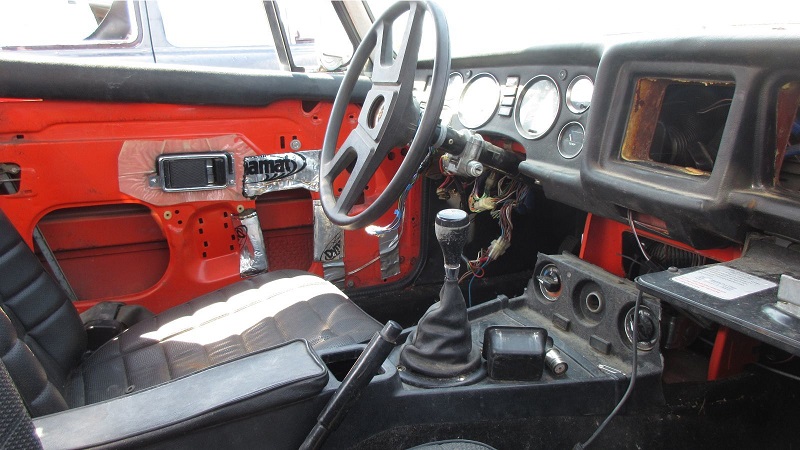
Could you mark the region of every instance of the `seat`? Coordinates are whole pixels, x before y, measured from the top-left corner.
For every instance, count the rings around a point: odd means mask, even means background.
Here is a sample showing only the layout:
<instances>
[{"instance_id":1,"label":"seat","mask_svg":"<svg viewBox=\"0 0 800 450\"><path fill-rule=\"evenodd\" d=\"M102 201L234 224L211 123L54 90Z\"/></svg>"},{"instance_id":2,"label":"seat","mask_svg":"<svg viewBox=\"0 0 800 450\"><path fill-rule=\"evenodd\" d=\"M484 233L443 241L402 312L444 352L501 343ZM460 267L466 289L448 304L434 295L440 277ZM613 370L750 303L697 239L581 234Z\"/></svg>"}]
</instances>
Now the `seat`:
<instances>
[{"instance_id":1,"label":"seat","mask_svg":"<svg viewBox=\"0 0 800 450\"><path fill-rule=\"evenodd\" d=\"M382 326L361 310L336 287L320 278L302 271L290 270L272 272L241 281L183 304L134 325L86 357L86 334L76 309L42 266L5 215L0 212L0 355L31 415L36 417L121 396L144 389L295 339L306 339L316 351L367 341Z\"/></svg>"}]
</instances>

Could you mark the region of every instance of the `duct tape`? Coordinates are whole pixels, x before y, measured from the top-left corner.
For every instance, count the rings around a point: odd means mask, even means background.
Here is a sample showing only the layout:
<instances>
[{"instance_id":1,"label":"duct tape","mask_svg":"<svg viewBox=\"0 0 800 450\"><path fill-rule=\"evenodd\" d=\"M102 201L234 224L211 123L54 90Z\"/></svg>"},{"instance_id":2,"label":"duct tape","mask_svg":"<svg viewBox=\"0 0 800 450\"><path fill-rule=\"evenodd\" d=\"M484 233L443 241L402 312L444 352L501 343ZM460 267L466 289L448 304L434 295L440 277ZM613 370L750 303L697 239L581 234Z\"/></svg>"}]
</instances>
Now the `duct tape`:
<instances>
[{"instance_id":1,"label":"duct tape","mask_svg":"<svg viewBox=\"0 0 800 450\"><path fill-rule=\"evenodd\" d=\"M381 275L384 279L400 274L399 253L399 229L393 230L389 230L379 235L379 246L381 269Z\"/></svg>"},{"instance_id":2,"label":"duct tape","mask_svg":"<svg viewBox=\"0 0 800 450\"><path fill-rule=\"evenodd\" d=\"M310 150L297 152L249 156L244 158L243 196L253 198L266 193L301 188L313 191L319 191L319 166L320 150Z\"/></svg>"},{"instance_id":3,"label":"duct tape","mask_svg":"<svg viewBox=\"0 0 800 450\"><path fill-rule=\"evenodd\" d=\"M340 227L332 223L325 214L321 204L320 200L313 200L313 206L314 220L313 224L314 228L314 240L313 245L314 257L314 261L325 263L333 261L338 261L344 259L344 230Z\"/></svg>"}]
</instances>

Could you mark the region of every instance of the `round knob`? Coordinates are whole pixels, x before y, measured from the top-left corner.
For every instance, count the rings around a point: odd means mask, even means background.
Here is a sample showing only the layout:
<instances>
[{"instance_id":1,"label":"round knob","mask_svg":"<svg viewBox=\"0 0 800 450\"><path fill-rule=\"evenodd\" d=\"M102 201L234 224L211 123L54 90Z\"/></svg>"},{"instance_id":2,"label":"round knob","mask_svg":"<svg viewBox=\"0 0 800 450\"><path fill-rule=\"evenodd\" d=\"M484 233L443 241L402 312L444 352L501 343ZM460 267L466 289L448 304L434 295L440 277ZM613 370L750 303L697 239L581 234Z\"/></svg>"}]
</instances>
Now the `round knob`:
<instances>
[{"instance_id":1,"label":"round knob","mask_svg":"<svg viewBox=\"0 0 800 450\"><path fill-rule=\"evenodd\" d=\"M638 348L641 350L651 350L657 344L659 336L659 322L657 316L648 307L643 305L639 308L637 332ZM634 343L633 320L633 313L634 309L633 307L628 310L624 319L624 332L630 343Z\"/></svg>"},{"instance_id":2,"label":"round knob","mask_svg":"<svg viewBox=\"0 0 800 450\"><path fill-rule=\"evenodd\" d=\"M539 274L536 278L539 283L540 289L543 295L550 300L555 300L560 296L562 288L562 284L558 267L553 264L548 264L543 267Z\"/></svg>"},{"instance_id":3,"label":"round knob","mask_svg":"<svg viewBox=\"0 0 800 450\"><path fill-rule=\"evenodd\" d=\"M439 237L438 227L453 228L463 228L469 224L468 214L464 211L460 209L445 209L436 214L435 224L437 227L437 240Z\"/></svg>"},{"instance_id":4,"label":"round knob","mask_svg":"<svg viewBox=\"0 0 800 450\"><path fill-rule=\"evenodd\" d=\"M435 231L436 237L442 249L447 277L456 276L460 263L461 255L467 240L467 235L469 223L469 218L465 211L458 209L447 209L439 212L436 217L435 222Z\"/></svg>"}]
</instances>

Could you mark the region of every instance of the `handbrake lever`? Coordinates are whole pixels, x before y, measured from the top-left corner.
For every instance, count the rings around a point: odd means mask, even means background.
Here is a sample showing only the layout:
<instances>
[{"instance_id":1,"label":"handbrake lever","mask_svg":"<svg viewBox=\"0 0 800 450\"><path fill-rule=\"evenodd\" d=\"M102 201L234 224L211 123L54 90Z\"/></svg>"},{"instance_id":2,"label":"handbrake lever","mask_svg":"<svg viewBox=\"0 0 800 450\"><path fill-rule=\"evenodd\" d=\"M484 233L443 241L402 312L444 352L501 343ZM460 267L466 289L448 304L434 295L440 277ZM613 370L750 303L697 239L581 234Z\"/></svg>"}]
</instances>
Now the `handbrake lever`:
<instances>
[{"instance_id":1,"label":"handbrake lever","mask_svg":"<svg viewBox=\"0 0 800 450\"><path fill-rule=\"evenodd\" d=\"M315 450L320 448L327 438L340 424L362 392L364 387L370 382L397 343L397 339L402 331L402 327L390 319L380 332L376 332L325 407L318 417L317 422L300 447L301 450Z\"/></svg>"}]
</instances>

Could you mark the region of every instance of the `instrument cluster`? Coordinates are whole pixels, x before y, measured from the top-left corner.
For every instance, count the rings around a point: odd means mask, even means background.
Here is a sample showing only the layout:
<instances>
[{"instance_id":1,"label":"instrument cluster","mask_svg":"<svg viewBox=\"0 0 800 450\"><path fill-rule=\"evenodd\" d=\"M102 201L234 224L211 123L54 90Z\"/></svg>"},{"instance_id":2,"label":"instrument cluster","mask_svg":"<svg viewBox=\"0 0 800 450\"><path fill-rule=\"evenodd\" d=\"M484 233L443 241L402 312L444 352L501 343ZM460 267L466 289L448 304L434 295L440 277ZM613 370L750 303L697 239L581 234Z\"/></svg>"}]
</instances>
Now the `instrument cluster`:
<instances>
[{"instance_id":1,"label":"instrument cluster","mask_svg":"<svg viewBox=\"0 0 800 450\"><path fill-rule=\"evenodd\" d=\"M457 128L463 127L480 132L505 134L510 137L519 136L519 141L527 147L554 147L560 157L569 160L578 156L584 146L586 114L591 105L594 83L590 76L583 73L567 76L567 70L560 70L550 74L553 70L536 73L530 70L514 73L506 70L458 70L450 73L441 120L445 123ZM416 87L417 94L427 96L429 78ZM426 103L421 99L422 107Z\"/></svg>"}]
</instances>

